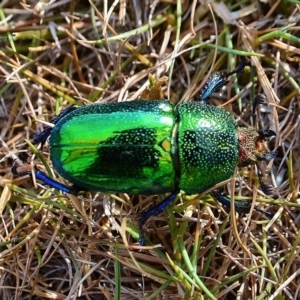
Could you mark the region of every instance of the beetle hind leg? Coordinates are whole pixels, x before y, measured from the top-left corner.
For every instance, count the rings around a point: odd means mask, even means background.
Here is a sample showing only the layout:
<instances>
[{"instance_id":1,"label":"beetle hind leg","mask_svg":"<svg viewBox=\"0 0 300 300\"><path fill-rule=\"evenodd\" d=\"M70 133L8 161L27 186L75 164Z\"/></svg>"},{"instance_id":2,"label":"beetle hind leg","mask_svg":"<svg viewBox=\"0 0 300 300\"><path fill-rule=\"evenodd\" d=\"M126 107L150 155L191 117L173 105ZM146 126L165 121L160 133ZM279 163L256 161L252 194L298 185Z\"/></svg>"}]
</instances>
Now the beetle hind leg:
<instances>
[{"instance_id":1,"label":"beetle hind leg","mask_svg":"<svg viewBox=\"0 0 300 300\"><path fill-rule=\"evenodd\" d=\"M81 187L80 189L75 186L69 187L55 180L47 175L43 172L37 169L34 172L36 179L40 180L50 187L55 188L63 192L71 194L77 194L81 189L82 191ZM25 176L27 175L32 176L32 174L31 170L27 170L23 171L22 170L18 170L18 167L14 164L11 170L12 173L17 176Z\"/></svg>"}]
</instances>

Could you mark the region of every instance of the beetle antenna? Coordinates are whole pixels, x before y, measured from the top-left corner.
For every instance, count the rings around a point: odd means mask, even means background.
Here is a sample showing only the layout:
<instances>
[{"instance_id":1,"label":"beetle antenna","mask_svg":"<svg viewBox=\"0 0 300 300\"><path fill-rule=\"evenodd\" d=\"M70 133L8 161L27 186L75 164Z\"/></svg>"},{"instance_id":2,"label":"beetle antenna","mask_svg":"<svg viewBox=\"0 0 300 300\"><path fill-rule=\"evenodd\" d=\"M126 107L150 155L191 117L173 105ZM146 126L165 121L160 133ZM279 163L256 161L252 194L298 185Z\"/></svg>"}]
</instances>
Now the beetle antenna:
<instances>
[{"instance_id":1,"label":"beetle antenna","mask_svg":"<svg viewBox=\"0 0 300 300\"><path fill-rule=\"evenodd\" d=\"M253 126L256 127L257 127L256 120L257 122L257 106L258 104L267 105L267 99L265 95L263 94L259 94L254 97L252 105L252 110Z\"/></svg>"},{"instance_id":2,"label":"beetle antenna","mask_svg":"<svg viewBox=\"0 0 300 300\"><path fill-rule=\"evenodd\" d=\"M265 142L269 140L270 137L276 136L276 133L272 130L268 130L264 129L260 130L257 130L258 126L257 117L257 109L258 104L267 105L267 99L265 95L263 94L259 94L254 97L252 107L252 111L253 125L256 129L259 135L259 136L256 141L256 143L261 145L262 146ZM257 173L261 188L261 189L266 195L270 195L273 193L274 187L263 182L263 174L261 169L257 161L256 160ZM277 151L270 151L266 152L267 149L265 149L265 153L261 153L259 157L257 157L257 160L270 160L276 157L277 155Z\"/></svg>"}]
</instances>

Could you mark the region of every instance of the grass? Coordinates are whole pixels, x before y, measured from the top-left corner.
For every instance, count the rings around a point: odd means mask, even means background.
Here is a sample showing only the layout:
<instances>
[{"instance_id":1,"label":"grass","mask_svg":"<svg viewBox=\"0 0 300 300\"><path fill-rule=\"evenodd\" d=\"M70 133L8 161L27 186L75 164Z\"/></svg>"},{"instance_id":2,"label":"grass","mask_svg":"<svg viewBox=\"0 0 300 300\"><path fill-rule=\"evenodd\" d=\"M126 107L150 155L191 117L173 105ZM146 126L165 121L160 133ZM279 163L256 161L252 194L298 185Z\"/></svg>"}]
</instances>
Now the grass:
<instances>
[{"instance_id":1,"label":"grass","mask_svg":"<svg viewBox=\"0 0 300 300\"><path fill-rule=\"evenodd\" d=\"M0 121L1 128L0 159L0 299L299 299L299 184L300 180L299 105L299 1L257 2L212 2L211 8L196 1L153 1L150 6L144 1L81 1L27 2L2 1L0 8ZM86 105L96 102L112 102L145 97L149 74L161 79L161 86L156 89L174 104L191 99L196 99L207 75L214 70L225 72L235 69L243 55L247 60L247 67L240 73L231 77L228 86L209 100L211 104L223 106L233 114L239 126L249 126L251 122L251 102L256 94L265 93L269 106L259 106L259 128L273 129L278 134L270 143L270 148L278 150L278 157L267 164L262 163L265 180L274 186L274 193L268 198L260 189L254 166L238 169L235 179L222 184L227 194L233 194L235 200L248 199L275 216L271 219L255 211L245 215L233 215L225 210L207 193L192 196L181 193L177 200L161 214L151 218L146 225L147 246L142 248L137 244L139 233L137 226L140 213L163 199L165 195L150 196L88 192L76 196L64 194L35 181L28 176L18 177L12 175L11 170L14 161L32 170L35 165L44 168L59 180L65 182L52 168L48 145L36 148L28 142L56 115L71 105Z\"/></svg>"}]
</instances>

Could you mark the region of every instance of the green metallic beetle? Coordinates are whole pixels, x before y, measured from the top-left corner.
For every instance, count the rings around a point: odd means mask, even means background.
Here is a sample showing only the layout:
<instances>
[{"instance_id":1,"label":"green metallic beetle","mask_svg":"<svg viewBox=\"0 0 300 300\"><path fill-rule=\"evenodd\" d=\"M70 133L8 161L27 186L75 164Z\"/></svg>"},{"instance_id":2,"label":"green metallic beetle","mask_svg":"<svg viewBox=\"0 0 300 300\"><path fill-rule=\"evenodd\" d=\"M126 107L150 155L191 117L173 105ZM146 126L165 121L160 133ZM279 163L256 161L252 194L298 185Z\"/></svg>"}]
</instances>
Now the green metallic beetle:
<instances>
[{"instance_id":1,"label":"green metallic beetle","mask_svg":"<svg viewBox=\"0 0 300 300\"><path fill-rule=\"evenodd\" d=\"M175 106L167 100L141 100L116 103L95 104L67 110L53 120L54 128L47 128L33 140L44 143L49 136L50 153L53 166L62 177L73 183L75 187L68 187L50 178L40 171L36 171L36 177L49 185L65 192L74 194L81 190L92 190L106 192L126 192L132 194L156 194L171 192L170 196L153 208L143 214L140 220L141 238L140 244L144 244L143 225L150 216L161 211L174 200L181 189L188 194L200 193L227 179L231 178L237 165L244 165L255 163L259 160L268 160L276 157L276 152L269 151L266 143L275 133L270 130L257 131L253 128L239 128L231 114L224 109L209 105L205 102L213 92L226 84L228 76L239 71L245 66L243 62L237 69L227 74L214 73L209 79L200 93L200 101L183 103ZM215 189L212 195L225 205L230 206L230 200ZM250 209L248 202L243 201L236 208L241 211ZM254 104L263 103L263 96L258 96ZM263 184L260 176L262 188L269 194L269 188Z\"/></svg>"}]
</instances>

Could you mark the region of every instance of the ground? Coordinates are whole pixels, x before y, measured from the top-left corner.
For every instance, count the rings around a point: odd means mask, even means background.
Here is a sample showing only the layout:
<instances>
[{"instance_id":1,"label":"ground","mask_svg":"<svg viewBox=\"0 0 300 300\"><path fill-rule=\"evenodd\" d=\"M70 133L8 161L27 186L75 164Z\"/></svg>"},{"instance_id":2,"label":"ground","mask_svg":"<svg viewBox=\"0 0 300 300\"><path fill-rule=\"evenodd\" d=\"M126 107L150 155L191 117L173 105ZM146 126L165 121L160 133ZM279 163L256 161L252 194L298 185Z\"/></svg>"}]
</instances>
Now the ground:
<instances>
[{"instance_id":1,"label":"ground","mask_svg":"<svg viewBox=\"0 0 300 300\"><path fill-rule=\"evenodd\" d=\"M0 4L0 125L1 131L0 156L0 293L1 299L299 299L299 222L300 136L299 116L300 112L299 63L299 4L294 1L235 2L229 1L182 1L5 1ZM201 89L212 71L229 72L237 67L243 56L246 60L246 68L230 78L226 87L214 94L209 101L210 105L222 106L234 116L239 126L248 126L252 124L251 102L256 94L266 94L267 104L258 106L258 128L273 130L277 135L268 143L271 150L278 150L277 158L260 164L266 182L274 188L269 196L261 191L255 165L235 169L235 176L217 185L236 202L245 198L269 214L252 211L248 214L234 214L215 202L208 190L199 195L187 195L182 191L175 202L162 213L149 219L145 227L147 242L145 248L138 245L138 221L141 213L163 199L167 195L154 195L106 194L86 191L76 195L69 195L48 187L31 176L15 176L11 171L13 164L31 171L37 168L53 174L58 181L70 184L53 169L49 154L49 145L33 145L29 142L57 115L66 107L87 105L97 102L119 102L124 100L161 98L168 99L175 105L183 101L197 100Z\"/></svg>"}]
</instances>

